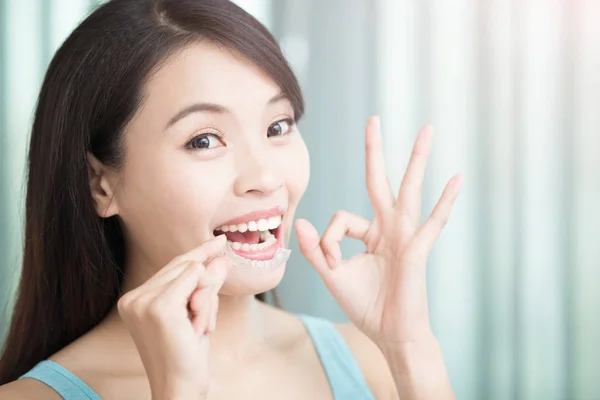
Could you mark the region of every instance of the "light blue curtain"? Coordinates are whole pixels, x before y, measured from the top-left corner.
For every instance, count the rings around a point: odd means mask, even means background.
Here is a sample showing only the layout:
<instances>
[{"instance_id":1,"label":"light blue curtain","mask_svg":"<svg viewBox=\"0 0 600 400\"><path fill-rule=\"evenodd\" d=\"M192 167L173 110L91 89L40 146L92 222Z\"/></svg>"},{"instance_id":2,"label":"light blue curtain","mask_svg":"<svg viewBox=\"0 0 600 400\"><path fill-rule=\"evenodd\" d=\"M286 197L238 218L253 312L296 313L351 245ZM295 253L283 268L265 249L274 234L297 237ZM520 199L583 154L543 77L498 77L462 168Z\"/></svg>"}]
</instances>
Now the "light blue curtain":
<instances>
[{"instance_id":1,"label":"light blue curtain","mask_svg":"<svg viewBox=\"0 0 600 400\"><path fill-rule=\"evenodd\" d=\"M6 227L8 223L8 209L7 211L8 198L6 188L7 175L6 150L7 134L5 95L6 90L5 75L6 61L5 42L4 38L7 37L6 20L6 14L4 1L0 1L0 105L0 227ZM0 228L0 328L0 343L4 337L6 308L5 302L8 298L10 287L7 277L7 259L5 254L7 250L5 244L8 239L6 229Z\"/></svg>"},{"instance_id":2,"label":"light blue curtain","mask_svg":"<svg viewBox=\"0 0 600 400\"><path fill-rule=\"evenodd\" d=\"M597 242L600 235L600 73L600 3L594 0L384 1L378 1L378 95L386 129L392 181L398 184L415 130L424 122L433 122L438 131L427 179L426 210L431 208L449 174L458 170L466 173L467 182L450 223L434 251L429 268L430 303L434 327L440 338L458 398L481 399L597 399L600 392L600 247Z\"/></svg>"}]
</instances>

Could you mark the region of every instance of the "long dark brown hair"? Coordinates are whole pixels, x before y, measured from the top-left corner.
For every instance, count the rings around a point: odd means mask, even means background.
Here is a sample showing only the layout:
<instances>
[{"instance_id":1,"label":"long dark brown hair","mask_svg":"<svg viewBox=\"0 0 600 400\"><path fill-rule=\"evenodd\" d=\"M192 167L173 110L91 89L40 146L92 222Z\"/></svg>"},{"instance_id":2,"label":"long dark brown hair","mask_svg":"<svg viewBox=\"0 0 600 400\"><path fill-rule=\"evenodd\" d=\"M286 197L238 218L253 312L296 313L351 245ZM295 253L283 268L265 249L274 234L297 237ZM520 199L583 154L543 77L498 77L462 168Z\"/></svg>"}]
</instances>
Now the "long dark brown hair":
<instances>
[{"instance_id":1,"label":"long dark brown hair","mask_svg":"<svg viewBox=\"0 0 600 400\"><path fill-rule=\"evenodd\" d=\"M0 385L13 381L33 367L97 325L117 302L124 270L125 245L118 217L102 219L97 216L90 191L86 153L90 152L105 164L118 169L123 163L123 130L142 102L142 87L149 73L170 55L197 40L207 40L240 54L258 66L276 82L291 101L297 120L303 113L303 100L298 83L273 37L258 21L228 0L112 0L99 7L76 28L53 57L45 77L36 108L29 149L23 267L11 323L0 362Z\"/></svg>"}]
</instances>

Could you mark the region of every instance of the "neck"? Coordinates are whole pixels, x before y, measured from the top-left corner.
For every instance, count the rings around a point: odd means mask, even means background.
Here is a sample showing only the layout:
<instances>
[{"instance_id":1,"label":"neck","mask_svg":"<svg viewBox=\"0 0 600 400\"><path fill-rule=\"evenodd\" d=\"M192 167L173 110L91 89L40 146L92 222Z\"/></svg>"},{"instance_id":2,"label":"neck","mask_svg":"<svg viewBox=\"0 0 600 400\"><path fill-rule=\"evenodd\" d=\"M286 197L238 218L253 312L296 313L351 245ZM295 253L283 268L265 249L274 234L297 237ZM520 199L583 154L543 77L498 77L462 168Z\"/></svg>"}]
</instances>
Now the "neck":
<instances>
[{"instance_id":1,"label":"neck","mask_svg":"<svg viewBox=\"0 0 600 400\"><path fill-rule=\"evenodd\" d=\"M219 297L219 308L217 319L216 329L210 336L211 360L214 365L236 363L240 360L252 358L263 349L267 336L267 318L266 311L267 307L253 296L243 296L237 297L223 295Z\"/></svg>"}]
</instances>

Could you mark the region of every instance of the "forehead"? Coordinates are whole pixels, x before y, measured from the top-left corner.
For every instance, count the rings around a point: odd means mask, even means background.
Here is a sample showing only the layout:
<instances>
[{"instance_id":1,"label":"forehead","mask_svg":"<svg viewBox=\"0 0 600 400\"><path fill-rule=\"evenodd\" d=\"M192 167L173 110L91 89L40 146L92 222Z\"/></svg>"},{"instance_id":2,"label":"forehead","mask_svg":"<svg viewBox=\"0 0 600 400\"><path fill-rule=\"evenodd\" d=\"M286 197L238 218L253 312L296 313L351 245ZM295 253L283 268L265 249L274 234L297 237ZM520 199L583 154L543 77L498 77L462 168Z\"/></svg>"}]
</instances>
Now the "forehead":
<instances>
[{"instance_id":1,"label":"forehead","mask_svg":"<svg viewBox=\"0 0 600 400\"><path fill-rule=\"evenodd\" d=\"M267 101L280 92L278 85L261 69L243 57L224 47L215 45L207 41L203 41L189 45L166 60L147 82L145 87L145 91L149 101L172 106L176 108L199 101L207 101L220 104L233 108L237 106L245 107L251 104L257 104L262 107Z\"/></svg>"}]
</instances>

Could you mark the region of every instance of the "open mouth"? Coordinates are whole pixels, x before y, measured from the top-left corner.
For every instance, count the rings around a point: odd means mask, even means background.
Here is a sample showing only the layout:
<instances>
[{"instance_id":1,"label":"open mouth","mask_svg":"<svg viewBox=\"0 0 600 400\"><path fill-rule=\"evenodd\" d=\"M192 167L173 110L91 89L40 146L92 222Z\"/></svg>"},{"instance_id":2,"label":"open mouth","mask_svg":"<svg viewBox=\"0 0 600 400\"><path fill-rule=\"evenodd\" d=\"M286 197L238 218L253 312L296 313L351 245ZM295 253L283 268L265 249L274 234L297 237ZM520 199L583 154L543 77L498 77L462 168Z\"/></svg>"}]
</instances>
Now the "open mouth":
<instances>
[{"instance_id":1,"label":"open mouth","mask_svg":"<svg viewBox=\"0 0 600 400\"><path fill-rule=\"evenodd\" d=\"M237 254L251 260L267 260L273 258L278 248L282 246L281 235L281 228L282 216L280 215L268 218L231 225L224 225L217 228L213 231L215 236L223 234L227 237L227 245Z\"/></svg>"}]
</instances>

